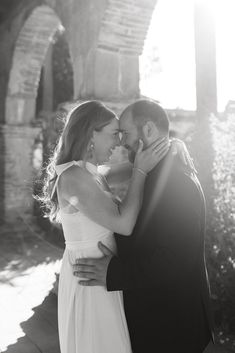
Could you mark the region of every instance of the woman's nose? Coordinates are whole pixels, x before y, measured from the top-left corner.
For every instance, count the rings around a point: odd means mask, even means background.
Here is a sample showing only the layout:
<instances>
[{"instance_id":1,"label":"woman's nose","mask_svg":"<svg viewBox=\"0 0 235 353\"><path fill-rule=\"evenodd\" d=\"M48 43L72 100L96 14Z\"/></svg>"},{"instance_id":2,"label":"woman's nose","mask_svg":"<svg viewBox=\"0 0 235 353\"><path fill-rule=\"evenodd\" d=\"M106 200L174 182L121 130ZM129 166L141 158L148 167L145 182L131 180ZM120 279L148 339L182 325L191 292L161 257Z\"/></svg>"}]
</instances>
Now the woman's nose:
<instances>
[{"instance_id":1,"label":"woman's nose","mask_svg":"<svg viewBox=\"0 0 235 353\"><path fill-rule=\"evenodd\" d=\"M120 146L120 139L118 133L115 137L115 139L113 141L113 148L117 147L115 146Z\"/></svg>"},{"instance_id":2,"label":"woman's nose","mask_svg":"<svg viewBox=\"0 0 235 353\"><path fill-rule=\"evenodd\" d=\"M122 134L120 131L116 136L115 143L116 141L116 145L117 143L120 147L122 139Z\"/></svg>"}]
</instances>

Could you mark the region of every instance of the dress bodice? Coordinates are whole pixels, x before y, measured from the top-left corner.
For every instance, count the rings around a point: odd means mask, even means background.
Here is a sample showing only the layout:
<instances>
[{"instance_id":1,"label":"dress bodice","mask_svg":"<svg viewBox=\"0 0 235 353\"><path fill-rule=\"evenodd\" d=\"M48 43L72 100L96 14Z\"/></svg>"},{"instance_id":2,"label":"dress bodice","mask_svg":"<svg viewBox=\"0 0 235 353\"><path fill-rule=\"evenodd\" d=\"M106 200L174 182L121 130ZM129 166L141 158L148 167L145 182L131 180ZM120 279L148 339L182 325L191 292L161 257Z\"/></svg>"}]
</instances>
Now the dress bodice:
<instances>
[{"instance_id":1,"label":"dress bodice","mask_svg":"<svg viewBox=\"0 0 235 353\"><path fill-rule=\"evenodd\" d=\"M95 244L107 236L111 236L113 232L95 222L88 217L82 212L77 210L72 213L67 211L67 207L61 207L59 211L59 218L61 222L64 234L65 240L67 245L71 244L71 242L79 242L79 245L83 244L84 246L90 244L90 242L95 242ZM76 161L72 161L67 163L56 166L57 179L54 188L57 188L59 179L62 173L66 170L72 166L76 165L87 169L89 173L91 173L102 188L102 177L97 171L97 167L90 162ZM104 185L103 192L112 194L106 190Z\"/></svg>"}]
</instances>

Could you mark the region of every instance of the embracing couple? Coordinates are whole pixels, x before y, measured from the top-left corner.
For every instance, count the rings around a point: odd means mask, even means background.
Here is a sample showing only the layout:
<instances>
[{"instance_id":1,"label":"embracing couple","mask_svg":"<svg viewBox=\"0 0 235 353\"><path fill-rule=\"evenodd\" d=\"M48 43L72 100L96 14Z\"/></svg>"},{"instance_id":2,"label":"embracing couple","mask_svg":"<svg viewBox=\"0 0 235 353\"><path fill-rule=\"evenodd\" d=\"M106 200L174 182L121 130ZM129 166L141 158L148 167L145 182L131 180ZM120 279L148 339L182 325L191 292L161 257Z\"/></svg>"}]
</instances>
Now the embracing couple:
<instances>
[{"instance_id":1,"label":"embracing couple","mask_svg":"<svg viewBox=\"0 0 235 353\"><path fill-rule=\"evenodd\" d=\"M165 110L154 101L144 99L127 106L119 118L103 104L97 101L89 101L79 104L69 115L57 146L48 166L48 173L44 191L44 203L48 206L50 219L57 219L62 224L66 245L63 257L59 283L58 304L59 333L61 353L201 353L213 337L208 282L204 254L205 208L203 193L183 141L169 141L169 121ZM125 198L120 202L112 193L106 178L100 174L97 167L108 161L113 149L120 144L127 148L132 166L129 185Z\"/></svg>"}]
</instances>

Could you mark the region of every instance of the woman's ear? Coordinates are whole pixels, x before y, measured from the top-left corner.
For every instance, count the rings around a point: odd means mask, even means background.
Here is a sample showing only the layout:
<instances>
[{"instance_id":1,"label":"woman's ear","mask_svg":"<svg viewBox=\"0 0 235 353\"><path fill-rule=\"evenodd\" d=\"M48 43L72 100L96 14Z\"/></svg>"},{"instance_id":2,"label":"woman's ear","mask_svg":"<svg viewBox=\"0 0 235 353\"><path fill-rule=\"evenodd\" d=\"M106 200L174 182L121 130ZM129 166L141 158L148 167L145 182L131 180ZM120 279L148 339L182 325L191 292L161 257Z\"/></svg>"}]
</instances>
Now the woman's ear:
<instances>
[{"instance_id":1,"label":"woman's ear","mask_svg":"<svg viewBox=\"0 0 235 353\"><path fill-rule=\"evenodd\" d=\"M88 154L90 158L92 157L94 148L94 140L95 139L91 138L88 144L87 149Z\"/></svg>"},{"instance_id":2,"label":"woman's ear","mask_svg":"<svg viewBox=\"0 0 235 353\"><path fill-rule=\"evenodd\" d=\"M97 136L97 131L94 130L92 134L90 139L89 144L94 145L95 145L95 143Z\"/></svg>"}]
</instances>

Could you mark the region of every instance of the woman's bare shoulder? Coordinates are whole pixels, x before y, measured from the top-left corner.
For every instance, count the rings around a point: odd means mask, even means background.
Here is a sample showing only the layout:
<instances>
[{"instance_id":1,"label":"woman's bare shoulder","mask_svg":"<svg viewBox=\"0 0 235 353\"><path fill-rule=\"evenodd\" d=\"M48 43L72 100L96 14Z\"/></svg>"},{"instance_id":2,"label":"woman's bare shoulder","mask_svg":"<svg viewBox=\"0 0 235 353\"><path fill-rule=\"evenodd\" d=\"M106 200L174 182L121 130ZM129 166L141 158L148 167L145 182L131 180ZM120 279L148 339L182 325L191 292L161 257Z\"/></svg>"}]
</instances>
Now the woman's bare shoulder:
<instances>
[{"instance_id":1,"label":"woman's bare shoulder","mask_svg":"<svg viewBox=\"0 0 235 353\"><path fill-rule=\"evenodd\" d=\"M67 190L72 190L70 189L76 187L77 190L82 190L89 188L89 184L92 183L92 175L84 168L80 166L76 165L73 165L70 167L65 171L61 174L60 183L61 188L66 187Z\"/></svg>"}]
</instances>

